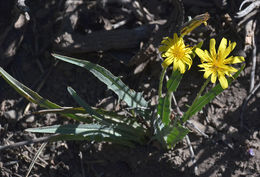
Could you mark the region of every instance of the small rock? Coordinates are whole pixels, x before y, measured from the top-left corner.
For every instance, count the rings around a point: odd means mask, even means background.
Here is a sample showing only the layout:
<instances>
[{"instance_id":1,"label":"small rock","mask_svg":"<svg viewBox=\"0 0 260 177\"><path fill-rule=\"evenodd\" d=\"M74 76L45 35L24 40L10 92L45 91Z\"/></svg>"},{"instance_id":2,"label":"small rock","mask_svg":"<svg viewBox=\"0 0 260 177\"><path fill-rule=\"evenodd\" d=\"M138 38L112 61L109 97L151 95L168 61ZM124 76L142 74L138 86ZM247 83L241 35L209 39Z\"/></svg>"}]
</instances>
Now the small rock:
<instances>
[{"instance_id":1,"label":"small rock","mask_svg":"<svg viewBox=\"0 0 260 177\"><path fill-rule=\"evenodd\" d=\"M228 129L227 135L228 134L233 134L238 132L238 129L232 126L231 125Z\"/></svg>"},{"instance_id":2,"label":"small rock","mask_svg":"<svg viewBox=\"0 0 260 177\"><path fill-rule=\"evenodd\" d=\"M159 98L157 94L155 97L154 95L151 99L151 105L153 106L158 104L158 98Z\"/></svg>"},{"instance_id":3,"label":"small rock","mask_svg":"<svg viewBox=\"0 0 260 177\"><path fill-rule=\"evenodd\" d=\"M30 123L34 122L35 118L35 116L33 115L29 116L25 121L25 122Z\"/></svg>"},{"instance_id":4,"label":"small rock","mask_svg":"<svg viewBox=\"0 0 260 177\"><path fill-rule=\"evenodd\" d=\"M257 139L258 132L256 131L254 132L252 137L254 138L252 139Z\"/></svg>"},{"instance_id":5,"label":"small rock","mask_svg":"<svg viewBox=\"0 0 260 177\"><path fill-rule=\"evenodd\" d=\"M17 112L14 110L10 110L4 113L4 117L8 119L8 121L14 122L12 121L17 121Z\"/></svg>"}]
</instances>

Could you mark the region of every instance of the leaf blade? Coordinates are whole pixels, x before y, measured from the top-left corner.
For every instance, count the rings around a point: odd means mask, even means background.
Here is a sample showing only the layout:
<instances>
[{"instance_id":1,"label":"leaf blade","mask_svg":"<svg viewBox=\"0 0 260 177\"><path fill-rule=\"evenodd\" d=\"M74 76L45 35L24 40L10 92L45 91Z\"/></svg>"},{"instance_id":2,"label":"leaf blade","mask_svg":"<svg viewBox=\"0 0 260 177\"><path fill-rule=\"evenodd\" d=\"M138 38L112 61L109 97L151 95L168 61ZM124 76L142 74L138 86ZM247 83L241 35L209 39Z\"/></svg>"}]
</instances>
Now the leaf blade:
<instances>
[{"instance_id":1,"label":"leaf blade","mask_svg":"<svg viewBox=\"0 0 260 177\"><path fill-rule=\"evenodd\" d=\"M177 70L175 71L173 71L171 76L167 83L167 88L168 92L175 92L177 89L181 80L183 75Z\"/></svg>"},{"instance_id":2,"label":"leaf blade","mask_svg":"<svg viewBox=\"0 0 260 177\"><path fill-rule=\"evenodd\" d=\"M32 90L18 81L10 75L2 68L0 66L0 74L9 85L17 91L20 95L24 97L29 101L39 105L41 107L51 109L58 109L62 107L42 97L37 93ZM80 117L72 114L62 114L75 120L84 122L87 120L85 119Z\"/></svg>"},{"instance_id":3,"label":"leaf blade","mask_svg":"<svg viewBox=\"0 0 260 177\"><path fill-rule=\"evenodd\" d=\"M107 87L116 93L120 99L124 100L130 107L142 107L146 108L148 104L142 96L142 94L134 91L132 90L123 83L120 79L120 78L114 76L111 72L100 66L84 60L81 60L69 57L56 54L52 54L55 58L84 68L88 70L101 81L107 85Z\"/></svg>"},{"instance_id":4,"label":"leaf blade","mask_svg":"<svg viewBox=\"0 0 260 177\"><path fill-rule=\"evenodd\" d=\"M165 97L159 99L159 103L157 109L161 119L163 120L161 121L165 124L163 125L168 125L170 122L171 105L171 96L167 93Z\"/></svg>"},{"instance_id":5,"label":"leaf blade","mask_svg":"<svg viewBox=\"0 0 260 177\"><path fill-rule=\"evenodd\" d=\"M169 134L167 136L167 144L173 147L174 146L186 136L189 132L190 131L179 124L177 124L177 125L173 127Z\"/></svg>"}]
</instances>

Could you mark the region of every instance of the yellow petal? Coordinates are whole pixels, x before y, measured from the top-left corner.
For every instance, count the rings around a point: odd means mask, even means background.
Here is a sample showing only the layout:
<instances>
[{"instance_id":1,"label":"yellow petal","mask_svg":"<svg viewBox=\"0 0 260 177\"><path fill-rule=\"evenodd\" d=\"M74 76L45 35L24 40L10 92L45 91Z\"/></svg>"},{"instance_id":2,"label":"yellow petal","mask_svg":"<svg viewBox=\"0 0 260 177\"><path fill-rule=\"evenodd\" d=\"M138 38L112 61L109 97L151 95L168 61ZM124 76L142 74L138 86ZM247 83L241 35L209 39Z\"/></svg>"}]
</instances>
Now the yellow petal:
<instances>
[{"instance_id":1,"label":"yellow petal","mask_svg":"<svg viewBox=\"0 0 260 177\"><path fill-rule=\"evenodd\" d=\"M202 61L210 62L211 60L210 56L208 56L208 54L202 50L198 48L196 48L195 53L200 57Z\"/></svg>"},{"instance_id":2,"label":"yellow petal","mask_svg":"<svg viewBox=\"0 0 260 177\"><path fill-rule=\"evenodd\" d=\"M212 73L211 71L207 70L206 70L203 76L206 80Z\"/></svg>"},{"instance_id":3,"label":"yellow petal","mask_svg":"<svg viewBox=\"0 0 260 177\"><path fill-rule=\"evenodd\" d=\"M200 66L198 67L205 68L211 68L212 67L212 63L204 63L197 66Z\"/></svg>"},{"instance_id":4,"label":"yellow petal","mask_svg":"<svg viewBox=\"0 0 260 177\"><path fill-rule=\"evenodd\" d=\"M236 45L236 42L230 43L229 41L229 45L224 52L223 57L224 60L234 49Z\"/></svg>"},{"instance_id":5,"label":"yellow petal","mask_svg":"<svg viewBox=\"0 0 260 177\"><path fill-rule=\"evenodd\" d=\"M227 43L227 39L226 38L222 38L222 39L219 46L218 51L218 55L220 59L224 58L222 57L226 49Z\"/></svg>"},{"instance_id":6,"label":"yellow petal","mask_svg":"<svg viewBox=\"0 0 260 177\"><path fill-rule=\"evenodd\" d=\"M185 72L186 68L185 62L184 64L182 61L178 61L178 66L180 70L180 73L183 74Z\"/></svg>"},{"instance_id":7,"label":"yellow petal","mask_svg":"<svg viewBox=\"0 0 260 177\"><path fill-rule=\"evenodd\" d=\"M234 57L232 56L224 60L224 64L233 64L240 63L245 61L244 57L240 56L236 56Z\"/></svg>"},{"instance_id":8,"label":"yellow petal","mask_svg":"<svg viewBox=\"0 0 260 177\"><path fill-rule=\"evenodd\" d=\"M178 61L175 60L173 63L173 71L176 71L178 68Z\"/></svg>"},{"instance_id":9,"label":"yellow petal","mask_svg":"<svg viewBox=\"0 0 260 177\"><path fill-rule=\"evenodd\" d=\"M211 78L211 82L214 83L216 82L217 76L216 72L212 72Z\"/></svg>"},{"instance_id":10,"label":"yellow petal","mask_svg":"<svg viewBox=\"0 0 260 177\"><path fill-rule=\"evenodd\" d=\"M239 71L235 68L230 66L229 66L228 71L232 73Z\"/></svg>"},{"instance_id":11,"label":"yellow petal","mask_svg":"<svg viewBox=\"0 0 260 177\"><path fill-rule=\"evenodd\" d=\"M169 57L167 58L166 58L162 64L163 67L165 68L169 66L171 63L172 65L173 59L174 61L173 57Z\"/></svg>"},{"instance_id":12,"label":"yellow petal","mask_svg":"<svg viewBox=\"0 0 260 177\"><path fill-rule=\"evenodd\" d=\"M226 89L228 87L228 83L227 80L224 75L219 75L219 79L218 77L221 87L224 89Z\"/></svg>"},{"instance_id":13,"label":"yellow petal","mask_svg":"<svg viewBox=\"0 0 260 177\"><path fill-rule=\"evenodd\" d=\"M216 51L215 46L216 42L214 38L213 37L210 41L210 53L213 58L216 57Z\"/></svg>"},{"instance_id":14,"label":"yellow petal","mask_svg":"<svg viewBox=\"0 0 260 177\"><path fill-rule=\"evenodd\" d=\"M183 58L183 62L187 64L188 66L188 68L189 70L192 64L192 61L190 57L190 55L187 56Z\"/></svg>"}]
</instances>

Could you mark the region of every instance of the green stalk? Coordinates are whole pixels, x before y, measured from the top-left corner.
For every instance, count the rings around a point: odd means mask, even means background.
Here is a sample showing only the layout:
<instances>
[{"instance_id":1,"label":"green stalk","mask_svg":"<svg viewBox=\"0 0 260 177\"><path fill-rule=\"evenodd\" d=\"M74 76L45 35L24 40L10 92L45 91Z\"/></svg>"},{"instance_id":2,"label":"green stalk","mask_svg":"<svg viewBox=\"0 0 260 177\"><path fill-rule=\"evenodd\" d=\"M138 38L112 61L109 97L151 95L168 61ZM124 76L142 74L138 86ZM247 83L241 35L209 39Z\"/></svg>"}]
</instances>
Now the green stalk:
<instances>
[{"instance_id":1,"label":"green stalk","mask_svg":"<svg viewBox=\"0 0 260 177\"><path fill-rule=\"evenodd\" d=\"M166 71L167 68L163 68L163 69L160 76L159 89L158 91L159 99L162 97L162 91L163 81Z\"/></svg>"},{"instance_id":2,"label":"green stalk","mask_svg":"<svg viewBox=\"0 0 260 177\"><path fill-rule=\"evenodd\" d=\"M181 121L186 122L190 117L189 115L193 107L197 102L204 90L210 81L211 77L208 77L206 81L204 83L200 89L200 90L197 95L192 104L184 115L183 118L183 120Z\"/></svg>"}]
</instances>

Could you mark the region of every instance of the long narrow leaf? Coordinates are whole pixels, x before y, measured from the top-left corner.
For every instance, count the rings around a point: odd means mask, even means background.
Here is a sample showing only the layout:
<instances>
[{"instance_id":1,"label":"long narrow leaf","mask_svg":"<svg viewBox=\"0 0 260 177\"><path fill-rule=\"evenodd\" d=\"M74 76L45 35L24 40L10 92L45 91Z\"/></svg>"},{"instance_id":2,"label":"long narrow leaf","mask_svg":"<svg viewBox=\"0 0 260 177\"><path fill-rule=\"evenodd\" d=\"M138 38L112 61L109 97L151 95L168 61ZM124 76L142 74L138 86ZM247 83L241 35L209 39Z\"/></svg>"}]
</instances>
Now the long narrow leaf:
<instances>
[{"instance_id":1,"label":"long narrow leaf","mask_svg":"<svg viewBox=\"0 0 260 177\"><path fill-rule=\"evenodd\" d=\"M142 96L142 94L134 91L132 90L123 83L120 79L120 78L114 76L111 72L100 66L84 60L81 60L69 57L56 54L51 54L56 58L64 61L84 68L88 70L93 74L101 81L107 85L109 89L110 89L116 93L120 99L124 100L128 105L129 106L134 108L137 107L142 107L146 108L148 104L147 103Z\"/></svg>"},{"instance_id":2,"label":"long narrow leaf","mask_svg":"<svg viewBox=\"0 0 260 177\"><path fill-rule=\"evenodd\" d=\"M2 68L0 66L0 74L10 86L12 86L20 95L24 97L29 101L39 105L40 107L52 109L60 108L62 107L52 102L47 99L45 99L42 97L37 93L33 91L15 79L10 75ZM66 116L76 120L85 122L87 120L85 119L80 117L72 114L63 114Z\"/></svg>"},{"instance_id":3,"label":"long narrow leaf","mask_svg":"<svg viewBox=\"0 0 260 177\"><path fill-rule=\"evenodd\" d=\"M161 120L162 118L162 122L166 125L168 125L170 122L171 105L171 97L168 93L165 97L159 99L158 110L158 115L159 113Z\"/></svg>"},{"instance_id":4,"label":"long narrow leaf","mask_svg":"<svg viewBox=\"0 0 260 177\"><path fill-rule=\"evenodd\" d=\"M37 93L33 91L15 79L10 75L2 68L0 66L0 73L1 75L9 85L13 87L17 92L31 102L35 103L42 107L47 108L60 108L60 106L56 104L51 102L48 100L43 98Z\"/></svg>"},{"instance_id":5,"label":"long narrow leaf","mask_svg":"<svg viewBox=\"0 0 260 177\"><path fill-rule=\"evenodd\" d=\"M188 111L183 115L182 120L184 122L188 120L191 116L195 114L199 111L207 104L211 101L219 94L223 91L223 89L220 84L218 84L207 93L198 99L198 100L194 105L194 106L189 109L192 111ZM240 70L236 72L233 76L233 78L228 78L228 85L230 85L230 84L233 80L237 78L241 71L244 69L245 65L245 63L240 69Z\"/></svg>"},{"instance_id":6,"label":"long narrow leaf","mask_svg":"<svg viewBox=\"0 0 260 177\"><path fill-rule=\"evenodd\" d=\"M67 87L67 89L70 94L77 103L84 108L89 115L92 116L99 121L104 121L104 117L103 116L99 114L90 107L76 92L73 88L69 87Z\"/></svg>"},{"instance_id":7,"label":"long narrow leaf","mask_svg":"<svg viewBox=\"0 0 260 177\"><path fill-rule=\"evenodd\" d=\"M118 140L120 139L125 140L138 142L139 143L143 143L142 136L138 136L138 134L133 135L123 131L118 131L118 126L111 126L96 124L69 124L67 125L58 125L35 128L30 128L25 130L29 132L40 133L49 133L53 134L70 135L77 135L90 136L94 136L94 137L98 136L104 138L113 136L118 138Z\"/></svg>"},{"instance_id":8,"label":"long narrow leaf","mask_svg":"<svg viewBox=\"0 0 260 177\"><path fill-rule=\"evenodd\" d=\"M167 136L167 144L173 147L174 146L186 136L189 132L189 130L178 124L177 126L173 127L169 134Z\"/></svg>"},{"instance_id":9,"label":"long narrow leaf","mask_svg":"<svg viewBox=\"0 0 260 177\"><path fill-rule=\"evenodd\" d=\"M167 86L168 92L175 92L177 89L181 80L183 75L177 70L175 71L173 71L171 76L167 83Z\"/></svg>"},{"instance_id":10,"label":"long narrow leaf","mask_svg":"<svg viewBox=\"0 0 260 177\"><path fill-rule=\"evenodd\" d=\"M92 116L97 120L98 120L101 125L112 126L116 130L114 131L119 132L125 136L132 136L135 141L137 141L141 142L141 140L144 135L144 129L140 127L138 127L136 128L131 125L126 125L128 124L112 121L107 119L102 115L93 110L81 97L79 97L75 90L74 90L70 87L68 87L68 90L70 93L80 106L81 106Z\"/></svg>"},{"instance_id":11,"label":"long narrow leaf","mask_svg":"<svg viewBox=\"0 0 260 177\"><path fill-rule=\"evenodd\" d=\"M59 135L54 137L49 140L52 141L65 141L63 140L70 141L87 141L92 142L90 141L101 142L103 141L110 142L123 145L130 147L134 147L135 145L131 142L127 140L122 139L112 135L104 137L103 136L99 134L100 135L84 135L86 136L80 135Z\"/></svg>"},{"instance_id":12,"label":"long narrow leaf","mask_svg":"<svg viewBox=\"0 0 260 177\"><path fill-rule=\"evenodd\" d=\"M133 146L133 145L127 137L120 134L116 133L114 129L110 127L104 126L97 124L79 124L77 125L70 124L66 125L59 125L49 126L37 128L30 128L25 130L29 132L40 133L44 133L59 134L59 135L52 138L51 137L51 141L66 140L83 140L94 141L98 142L105 141L113 142L129 146Z\"/></svg>"},{"instance_id":13,"label":"long narrow leaf","mask_svg":"<svg viewBox=\"0 0 260 177\"><path fill-rule=\"evenodd\" d=\"M106 126L98 124L70 124L66 125L56 125L43 127L33 128L29 128L24 131L38 133L47 133L56 134L54 133L63 134L72 134L74 135L81 134L83 135L89 133L99 133L97 132L108 133L113 134L117 136L120 136L120 134L116 133L113 128Z\"/></svg>"},{"instance_id":14,"label":"long narrow leaf","mask_svg":"<svg viewBox=\"0 0 260 177\"><path fill-rule=\"evenodd\" d=\"M45 114L50 113L69 114L75 114L78 116L86 118L86 120L89 120L88 124L93 122L93 117L87 113L87 111L82 107L74 107L76 108L70 107L63 107L61 108L55 109L51 109L41 110L33 113L36 114ZM136 122L134 117L131 117L117 114L117 112L111 111L107 111L103 109L90 107L94 110L94 111L106 117L106 119L112 120L113 121L117 123L124 123L128 125L131 125L136 128L141 126Z\"/></svg>"}]
</instances>

